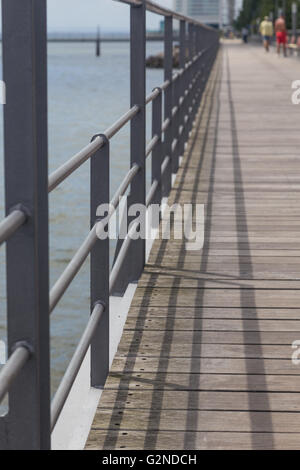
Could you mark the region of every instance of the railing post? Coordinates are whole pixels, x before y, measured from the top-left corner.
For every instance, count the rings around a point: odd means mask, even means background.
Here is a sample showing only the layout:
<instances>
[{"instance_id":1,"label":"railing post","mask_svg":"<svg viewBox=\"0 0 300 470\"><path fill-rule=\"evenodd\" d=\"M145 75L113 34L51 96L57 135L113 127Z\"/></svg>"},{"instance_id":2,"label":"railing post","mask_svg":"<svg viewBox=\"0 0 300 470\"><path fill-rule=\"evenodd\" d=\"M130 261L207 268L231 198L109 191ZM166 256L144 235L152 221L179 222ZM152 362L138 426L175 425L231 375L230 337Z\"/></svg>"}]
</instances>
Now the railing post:
<instances>
[{"instance_id":1,"label":"railing post","mask_svg":"<svg viewBox=\"0 0 300 470\"><path fill-rule=\"evenodd\" d=\"M175 138L176 140L176 146L173 153L172 160L172 173L175 174L177 173L179 166L179 109L180 87L180 77L177 77L177 78L173 85L173 109L176 105L178 107L177 111L173 119L173 123L172 127L173 131L173 142Z\"/></svg>"},{"instance_id":2,"label":"railing post","mask_svg":"<svg viewBox=\"0 0 300 470\"><path fill-rule=\"evenodd\" d=\"M128 197L128 208L133 205L138 204L145 206L146 198L145 158L146 142L146 77L146 10L145 1L141 4L131 5L130 10L130 34L131 78L130 82L131 90L131 106L137 105L140 109L139 113L131 120L131 166L136 163L140 168L132 183L130 193ZM137 282L144 268L145 263L146 249L145 239L140 238L136 240L132 240L126 258L120 271L112 292L113 295L123 295L127 287L130 282ZM117 247L114 260L116 260L124 240L118 240ZM132 217L128 217L127 226L133 221ZM127 218L127 214L123 216Z\"/></svg>"},{"instance_id":3,"label":"railing post","mask_svg":"<svg viewBox=\"0 0 300 470\"><path fill-rule=\"evenodd\" d=\"M5 165L6 182L5 186L7 215L18 204L22 204L28 212L28 220L7 243L7 284L8 350L10 354L17 342L24 341L32 348L32 356L13 383L9 393L9 414L0 421L1 448L34 450L50 448L50 372L49 349L49 303L48 230L47 99L47 49L46 0L2 0L3 66L4 80L7 85L7 103L4 109Z\"/></svg>"},{"instance_id":4,"label":"railing post","mask_svg":"<svg viewBox=\"0 0 300 470\"><path fill-rule=\"evenodd\" d=\"M170 81L170 84L165 91L164 110L164 119L170 119L170 124L165 133L164 140L164 146L165 156L170 156L170 161L163 178L163 196L167 197L170 191L172 182L172 155L173 125L172 118L173 96L173 20L172 16L165 17L164 49L164 79Z\"/></svg>"},{"instance_id":5,"label":"railing post","mask_svg":"<svg viewBox=\"0 0 300 470\"><path fill-rule=\"evenodd\" d=\"M189 39L188 37L189 45L189 61L192 61L194 57L194 25L191 23L189 23L188 29ZM192 105L193 96L192 92L190 92L188 100L188 116L189 120L187 124L188 132L188 136L189 136L192 126L192 121L190 109ZM189 82L191 85L193 78L194 65L190 66L189 75Z\"/></svg>"},{"instance_id":6,"label":"railing post","mask_svg":"<svg viewBox=\"0 0 300 470\"><path fill-rule=\"evenodd\" d=\"M153 138L156 134L159 138L159 140L153 150L152 155L152 184L155 180L158 181L158 185L152 204L161 204L162 196L161 172L162 156L162 91L160 88L160 93L154 100L152 106L152 134Z\"/></svg>"},{"instance_id":7,"label":"railing post","mask_svg":"<svg viewBox=\"0 0 300 470\"><path fill-rule=\"evenodd\" d=\"M103 302L105 309L93 338L91 345L91 386L103 389L109 372L109 271L110 267L109 254L109 245L108 226L106 231L106 237L102 239L98 239L91 252L91 260L90 264L91 276L91 312L92 312L96 302ZM105 136L101 135L105 142L104 146L97 151L95 155L91 158L91 168L90 172L91 184L91 202L90 200L91 212L90 216L91 224L91 228L107 214L103 213L97 215L97 210L100 205L109 203L110 199L110 145L108 140Z\"/></svg>"},{"instance_id":8,"label":"railing post","mask_svg":"<svg viewBox=\"0 0 300 470\"><path fill-rule=\"evenodd\" d=\"M180 122L182 126L182 130L180 142L180 156L184 155L186 139L187 138L185 122L185 117L187 108L186 104L187 100L185 97L185 92L187 88L188 80L188 73L186 69L187 55L186 30L186 23L183 19L180 22L180 67L183 71L180 81L181 81L181 96L185 99L180 109Z\"/></svg>"},{"instance_id":9,"label":"railing post","mask_svg":"<svg viewBox=\"0 0 300 470\"><path fill-rule=\"evenodd\" d=\"M145 206L146 198L145 156L146 138L146 116L145 112L146 82L146 9L145 0L143 0L142 5L131 6L131 42L130 46L131 50L131 106L138 105L141 111L131 120L131 165L138 164L140 169L133 181L131 185L131 190L129 200L129 204L140 204ZM131 242L131 249L127 258L130 265L129 270L128 282L137 282L144 268L145 262L145 241L142 237Z\"/></svg>"}]
</instances>

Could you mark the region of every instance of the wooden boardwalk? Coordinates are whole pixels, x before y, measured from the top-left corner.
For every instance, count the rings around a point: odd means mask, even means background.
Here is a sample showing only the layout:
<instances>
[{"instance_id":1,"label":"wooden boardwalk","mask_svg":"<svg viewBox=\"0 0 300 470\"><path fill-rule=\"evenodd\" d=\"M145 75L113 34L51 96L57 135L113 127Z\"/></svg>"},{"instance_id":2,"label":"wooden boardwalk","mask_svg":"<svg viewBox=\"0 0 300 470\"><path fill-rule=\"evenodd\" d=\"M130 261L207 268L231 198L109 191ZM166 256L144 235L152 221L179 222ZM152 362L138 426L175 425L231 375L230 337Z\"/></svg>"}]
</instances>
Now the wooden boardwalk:
<instances>
[{"instance_id":1,"label":"wooden boardwalk","mask_svg":"<svg viewBox=\"0 0 300 470\"><path fill-rule=\"evenodd\" d=\"M291 104L291 82L299 77L299 60L278 58L273 54L267 57L260 48L231 42L223 47L209 82L186 155L168 203L205 203L205 243L203 251L187 251L181 240L156 241L133 302L120 346L98 408L86 447L90 449L300 449L300 366L292 363L292 343L300 339L300 108Z\"/></svg>"}]
</instances>

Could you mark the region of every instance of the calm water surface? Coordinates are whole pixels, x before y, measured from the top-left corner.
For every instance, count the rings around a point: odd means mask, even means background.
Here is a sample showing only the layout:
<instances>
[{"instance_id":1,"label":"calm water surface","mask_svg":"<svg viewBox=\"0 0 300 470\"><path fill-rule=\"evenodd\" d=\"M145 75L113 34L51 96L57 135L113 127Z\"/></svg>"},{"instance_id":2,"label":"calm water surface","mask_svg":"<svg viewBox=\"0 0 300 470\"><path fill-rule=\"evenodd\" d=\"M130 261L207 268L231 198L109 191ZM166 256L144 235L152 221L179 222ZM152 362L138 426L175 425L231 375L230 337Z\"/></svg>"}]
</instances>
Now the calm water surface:
<instances>
[{"instance_id":1,"label":"calm water surface","mask_svg":"<svg viewBox=\"0 0 300 470\"><path fill-rule=\"evenodd\" d=\"M125 112L129 109L129 44L125 43L102 44L102 57L98 60L94 55L94 46L89 44L49 44L49 172L51 172L88 143L94 134L103 131ZM64 269L86 236L89 230L89 162L87 162L50 195L50 277L52 286ZM89 316L89 263L88 260L51 316L51 335L52 393L56 389L82 333ZM129 168L129 126L127 125L111 142L111 192L115 191ZM0 251L0 340L6 338L5 258L3 246ZM0 133L1 150L0 159L0 218L4 217L3 174L3 126L1 114ZM163 74L161 70L148 70L147 75L147 93L163 82ZM162 43L149 43L147 49L147 54L162 51ZM147 117L147 133L150 138L151 126L150 106Z\"/></svg>"}]
</instances>

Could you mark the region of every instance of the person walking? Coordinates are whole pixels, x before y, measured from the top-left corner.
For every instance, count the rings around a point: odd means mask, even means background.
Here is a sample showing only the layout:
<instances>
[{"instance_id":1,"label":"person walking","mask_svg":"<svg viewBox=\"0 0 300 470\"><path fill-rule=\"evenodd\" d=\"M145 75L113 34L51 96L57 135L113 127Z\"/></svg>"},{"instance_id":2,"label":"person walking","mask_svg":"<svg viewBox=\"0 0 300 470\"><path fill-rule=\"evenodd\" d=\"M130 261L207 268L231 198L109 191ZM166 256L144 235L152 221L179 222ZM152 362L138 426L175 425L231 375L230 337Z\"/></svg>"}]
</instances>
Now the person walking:
<instances>
[{"instance_id":1,"label":"person walking","mask_svg":"<svg viewBox=\"0 0 300 470\"><path fill-rule=\"evenodd\" d=\"M248 39L249 31L247 27L243 27L242 30L242 35L243 41L246 45L248 43Z\"/></svg>"},{"instance_id":2,"label":"person walking","mask_svg":"<svg viewBox=\"0 0 300 470\"><path fill-rule=\"evenodd\" d=\"M278 18L275 23L275 27L277 46L277 50L278 56L280 56L281 48L281 44L283 48L283 53L285 57L287 55L286 51L287 37L287 33L285 17L282 13L279 18Z\"/></svg>"},{"instance_id":3,"label":"person walking","mask_svg":"<svg viewBox=\"0 0 300 470\"><path fill-rule=\"evenodd\" d=\"M263 40L264 47L267 53L270 49L270 42L274 32L273 29L273 25L268 16L265 16L264 20L261 22L260 27L260 32L262 36Z\"/></svg>"}]
</instances>

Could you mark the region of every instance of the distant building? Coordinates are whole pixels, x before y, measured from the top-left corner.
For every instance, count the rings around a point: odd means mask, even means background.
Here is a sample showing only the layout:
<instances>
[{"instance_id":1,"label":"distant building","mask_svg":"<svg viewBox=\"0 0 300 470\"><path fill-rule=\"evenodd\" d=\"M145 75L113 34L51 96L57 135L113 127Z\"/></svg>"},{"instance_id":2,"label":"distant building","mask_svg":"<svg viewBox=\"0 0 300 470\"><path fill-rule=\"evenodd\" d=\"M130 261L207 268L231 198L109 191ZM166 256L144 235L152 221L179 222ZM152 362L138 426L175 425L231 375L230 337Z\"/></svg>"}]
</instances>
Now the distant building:
<instances>
[{"instance_id":1,"label":"distant building","mask_svg":"<svg viewBox=\"0 0 300 470\"><path fill-rule=\"evenodd\" d=\"M187 16L193 17L203 23L217 27L218 27L220 23L222 4L222 0L174 0L174 9L179 12Z\"/></svg>"}]
</instances>

